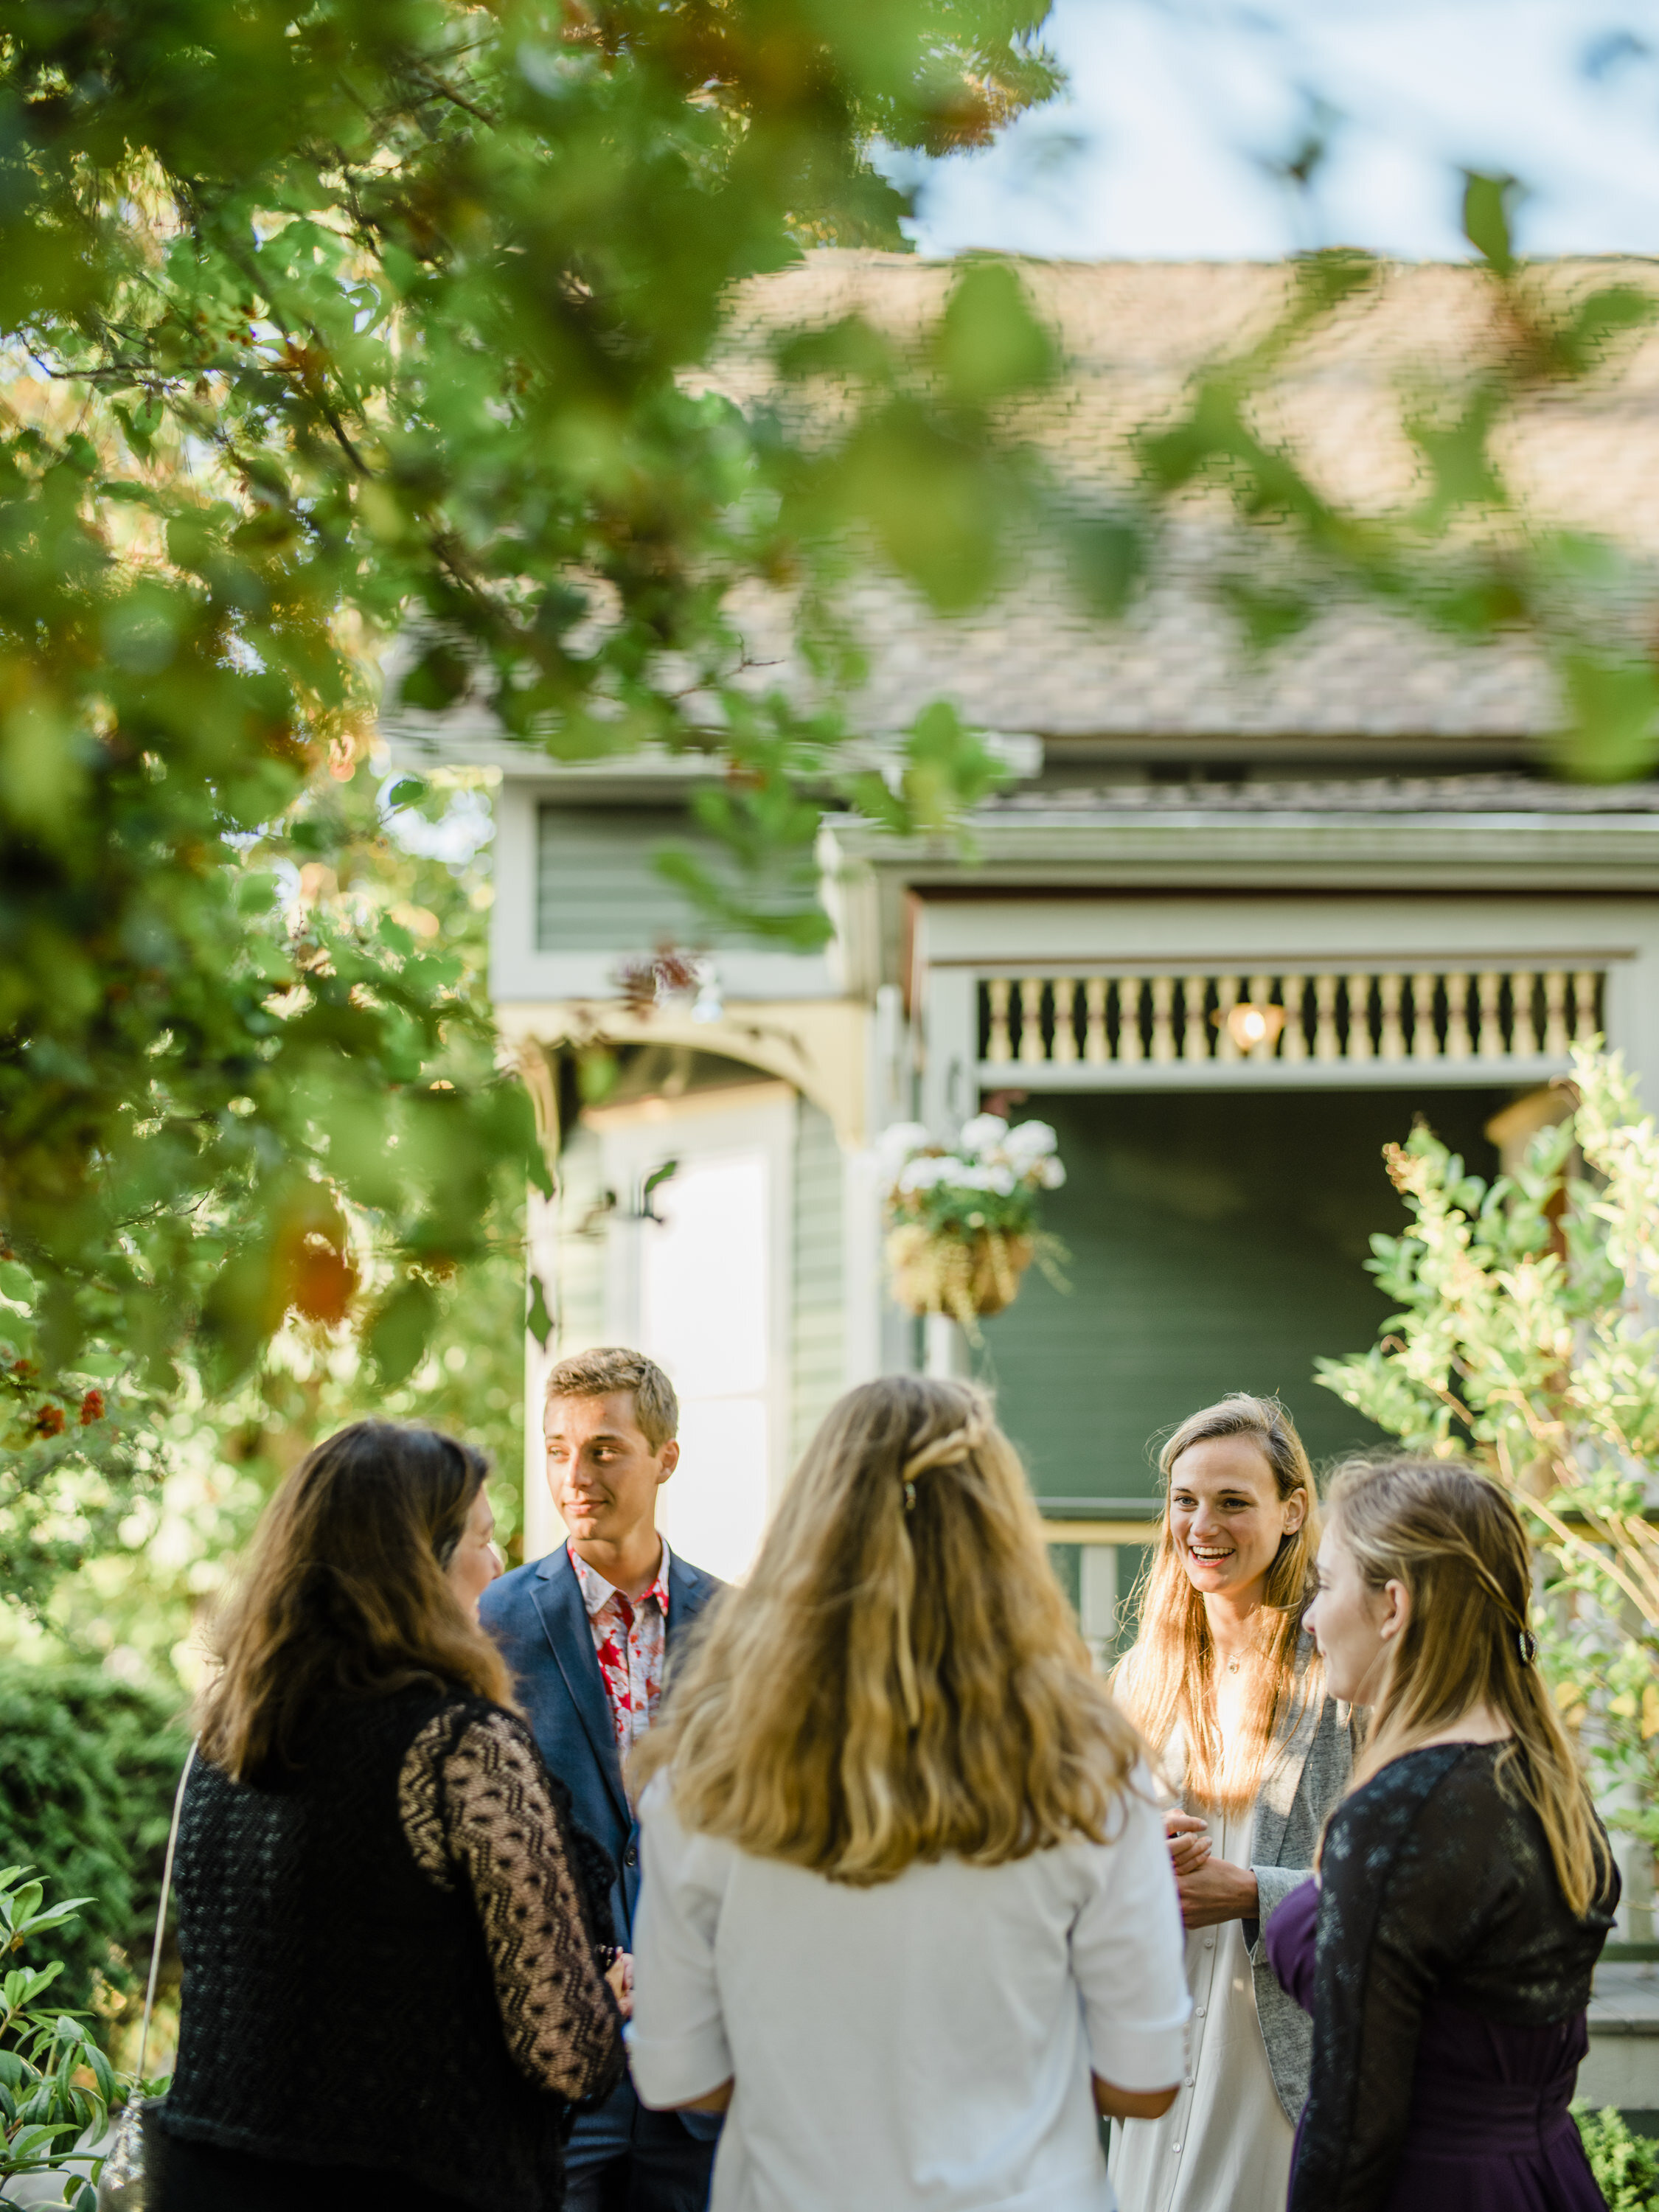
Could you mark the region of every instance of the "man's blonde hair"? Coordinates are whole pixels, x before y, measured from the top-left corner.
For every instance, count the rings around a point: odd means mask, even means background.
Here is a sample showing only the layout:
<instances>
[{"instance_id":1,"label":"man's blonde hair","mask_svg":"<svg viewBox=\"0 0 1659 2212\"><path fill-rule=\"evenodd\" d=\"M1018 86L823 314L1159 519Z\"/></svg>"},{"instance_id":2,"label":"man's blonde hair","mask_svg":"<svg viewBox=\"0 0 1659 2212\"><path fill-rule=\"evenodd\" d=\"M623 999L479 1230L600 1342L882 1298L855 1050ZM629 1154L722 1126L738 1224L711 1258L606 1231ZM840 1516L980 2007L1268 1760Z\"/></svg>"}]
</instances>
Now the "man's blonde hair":
<instances>
[{"instance_id":1,"label":"man's blonde hair","mask_svg":"<svg viewBox=\"0 0 1659 2212\"><path fill-rule=\"evenodd\" d=\"M626 1347L608 1346L574 1353L557 1362L547 1377L544 1405L559 1397L594 1398L624 1393L632 1394L636 1423L654 1455L678 1435L678 1407L675 1389L662 1369L643 1353Z\"/></svg>"},{"instance_id":2,"label":"man's blonde hair","mask_svg":"<svg viewBox=\"0 0 1659 2212\"><path fill-rule=\"evenodd\" d=\"M994 1866L1079 1836L1103 1841L1121 1826L1121 1805L1143 1747L1098 1678L1046 1557L1043 1528L1017 1455L978 1389L951 1380L892 1376L854 1389L827 1415L775 1513L747 1584L729 1589L708 1610L657 1725L629 1760L630 1785L671 1769L674 1804L684 1826L852 1885L875 1885L946 1854Z\"/></svg>"}]
</instances>

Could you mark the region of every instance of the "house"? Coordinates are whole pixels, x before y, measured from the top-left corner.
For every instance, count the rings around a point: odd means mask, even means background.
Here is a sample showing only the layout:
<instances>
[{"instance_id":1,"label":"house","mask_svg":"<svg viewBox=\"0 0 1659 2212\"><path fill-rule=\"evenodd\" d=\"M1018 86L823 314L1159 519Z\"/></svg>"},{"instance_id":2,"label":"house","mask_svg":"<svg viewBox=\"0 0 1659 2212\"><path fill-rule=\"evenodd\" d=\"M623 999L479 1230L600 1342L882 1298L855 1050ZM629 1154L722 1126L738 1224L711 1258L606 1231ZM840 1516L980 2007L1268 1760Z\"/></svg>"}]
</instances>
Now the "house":
<instances>
[{"instance_id":1,"label":"house","mask_svg":"<svg viewBox=\"0 0 1659 2212\"><path fill-rule=\"evenodd\" d=\"M507 743L477 714L386 717L400 757L439 751L498 769L492 988L562 1148L558 1196L534 1215L532 1257L555 1326L548 1353L625 1339L662 1358L685 1400L685 1459L666 1504L670 1539L723 1574L742 1571L777 1490L824 1410L850 1382L929 1358L921 1328L886 1298L872 1141L885 1124L918 1115L945 1137L989 1099L1054 1123L1069 1176L1046 1217L1070 1252L1065 1291L1033 1275L970 1357L996 1387L1092 1642L1109 1651L1156 1505L1150 1437L1228 1389L1280 1392L1320 1457L1365 1440L1364 1425L1312 1382L1313 1360L1370 1344L1386 1306L1363 1268L1370 1234L1401 1219L1379 1154L1422 1115L1484 1173L1537 1125L1574 1039L1605 1033L1659 1097L1659 784L1597 789L1548 780L1539 763L1559 711L1546 671L1523 642L1449 643L1372 605L1340 601L1271 655L1251 657L1214 586L1253 552L1223 512L1199 501L1172 523L1174 556L1143 601L1110 624L1071 601L1038 545L989 612L948 623L875 580L848 594L871 657L860 726L878 739L944 695L1001 744L1012 780L975 815L967 842L902 842L847 812L826 811L818 856L834 937L820 954L767 949L705 924L651 866L663 843L701 844L685 802L696 765L670 758L566 767ZM1123 431L1171 406L1194 367L1273 315L1287 278L1279 267L1033 266L1026 276L1073 366L1032 426L1055 465L1096 489L1121 479ZM1350 497L1382 501L1409 491L1414 455L1397 429L1398 381L1460 372L1491 313L1476 270L1397 270L1295 355L1274 403L1316 465ZM1540 392L1517 421L1509 457L1516 481L1562 522L1659 551L1659 341L1644 340L1615 375ZM821 252L744 296L722 380L741 398L764 387L767 332L778 321L862 310L901 328L937 303L949 271L896 255ZM554 1534L538 1463L527 1481L532 1550ZM1606 271L1568 263L1547 275L1567 293ZM647 970L661 946L688 957L655 979Z\"/></svg>"}]
</instances>

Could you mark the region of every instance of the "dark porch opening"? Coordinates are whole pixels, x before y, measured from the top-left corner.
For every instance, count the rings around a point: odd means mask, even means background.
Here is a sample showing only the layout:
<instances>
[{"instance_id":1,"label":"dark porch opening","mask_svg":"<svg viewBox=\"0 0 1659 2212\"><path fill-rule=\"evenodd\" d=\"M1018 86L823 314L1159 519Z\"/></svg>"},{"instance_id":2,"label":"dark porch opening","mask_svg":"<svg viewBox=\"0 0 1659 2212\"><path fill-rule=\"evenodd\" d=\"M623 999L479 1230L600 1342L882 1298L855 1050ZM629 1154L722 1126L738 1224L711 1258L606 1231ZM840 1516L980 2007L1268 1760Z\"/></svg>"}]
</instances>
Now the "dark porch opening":
<instances>
[{"instance_id":1,"label":"dark porch opening","mask_svg":"<svg viewBox=\"0 0 1659 2212\"><path fill-rule=\"evenodd\" d=\"M1070 1293L1059 1293L1033 1267L1013 1308L987 1324L975 1368L996 1387L1003 1422L1024 1454L1035 1490L1050 1513L1064 1514L1064 1501L1153 1497L1158 1438L1191 1412L1231 1390L1279 1394L1295 1417L1316 1464L1380 1440L1376 1430L1314 1381L1315 1358L1365 1351L1389 1304L1364 1267L1373 1231L1398 1232L1407 1219L1380 1158L1384 1142L1405 1138L1419 1115L1481 1176L1498 1169L1484 1126L1512 1097L1508 1090L1389 1088L1386 1090L1239 1090L1030 1095L1010 1118L1041 1117L1054 1125L1069 1180L1047 1203L1046 1221L1069 1249Z\"/></svg>"}]
</instances>

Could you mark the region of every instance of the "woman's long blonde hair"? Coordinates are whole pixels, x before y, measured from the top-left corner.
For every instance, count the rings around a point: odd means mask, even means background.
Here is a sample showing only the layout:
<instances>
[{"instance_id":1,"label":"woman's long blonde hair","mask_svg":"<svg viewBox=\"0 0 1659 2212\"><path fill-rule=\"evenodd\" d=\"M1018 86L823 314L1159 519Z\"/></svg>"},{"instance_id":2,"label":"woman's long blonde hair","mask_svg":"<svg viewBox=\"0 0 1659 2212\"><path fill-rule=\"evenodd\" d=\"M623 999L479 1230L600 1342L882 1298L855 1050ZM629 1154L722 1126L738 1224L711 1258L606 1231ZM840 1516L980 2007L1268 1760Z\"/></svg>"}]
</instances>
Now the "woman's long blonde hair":
<instances>
[{"instance_id":1,"label":"woman's long blonde hair","mask_svg":"<svg viewBox=\"0 0 1659 2212\"><path fill-rule=\"evenodd\" d=\"M1603 1890L1607 1873L1607 1847L1595 1822L1575 1750L1536 1665L1530 1626L1531 1553L1519 1516L1500 1490L1477 1471L1455 1462L1401 1458L1351 1462L1334 1477L1328 1498L1332 1531L1352 1555L1365 1585L1380 1593L1391 1580L1403 1583L1411 1601L1407 1625L1391 1646L1388 1668L1350 1787L1358 1788L1383 1765L1449 1727L1472 1708L1486 1704L1514 1730L1496 1770L1501 1785L1538 1813L1568 1908L1581 1917Z\"/></svg>"},{"instance_id":2,"label":"woman's long blonde hair","mask_svg":"<svg viewBox=\"0 0 1659 2212\"><path fill-rule=\"evenodd\" d=\"M963 1382L891 1376L848 1392L824 1419L771 1523L748 1584L728 1590L708 1612L685 1671L670 1687L660 1721L630 1759L631 1785L671 1767L675 1809L686 1826L850 1884L875 1885L946 1853L994 1866L1076 1836L1105 1841L1142 1747L1098 1678L1048 1562L1042 1525L1018 1458L981 1392Z\"/></svg>"},{"instance_id":3,"label":"woman's long blonde hair","mask_svg":"<svg viewBox=\"0 0 1659 2212\"><path fill-rule=\"evenodd\" d=\"M1323 1678L1316 1656L1297 1670L1303 1613L1312 1595L1312 1566L1318 1543L1317 1493L1308 1455L1290 1414L1276 1398L1233 1394L1187 1418L1165 1441L1158 1458L1165 1502L1154 1553L1139 1590L1139 1625L1137 1641L1115 1677L1115 1688L1145 1737L1161 1754L1179 1727L1186 1744L1186 1791L1194 1801L1218 1809L1243 1809L1255 1796L1267 1751L1293 1701L1320 1691ZM1175 1467L1183 1454L1200 1443L1234 1437L1245 1438L1258 1449L1272 1474L1279 1501L1304 1491L1307 1509L1300 1528L1284 1536L1269 1571L1260 1618L1258 1648L1242 1737L1225 1758L1215 1713L1215 1655L1202 1595L1194 1587L1173 1534L1170 1504Z\"/></svg>"}]
</instances>

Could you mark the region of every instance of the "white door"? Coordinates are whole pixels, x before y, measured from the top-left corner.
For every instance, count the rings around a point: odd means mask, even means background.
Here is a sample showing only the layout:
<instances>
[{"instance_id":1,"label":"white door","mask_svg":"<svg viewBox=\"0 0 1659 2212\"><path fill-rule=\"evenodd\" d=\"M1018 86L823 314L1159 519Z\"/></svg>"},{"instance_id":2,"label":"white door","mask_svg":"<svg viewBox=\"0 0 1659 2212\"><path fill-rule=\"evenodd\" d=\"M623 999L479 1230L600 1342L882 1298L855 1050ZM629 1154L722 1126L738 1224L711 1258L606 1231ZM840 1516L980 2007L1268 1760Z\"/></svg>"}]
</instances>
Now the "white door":
<instances>
[{"instance_id":1,"label":"white door","mask_svg":"<svg viewBox=\"0 0 1659 2212\"><path fill-rule=\"evenodd\" d=\"M696 1096L637 1119L626 1109L593 1115L605 1144L606 1179L620 1202L612 1221L608 1303L609 1341L635 1345L665 1367L681 1401L681 1463L663 1492L659 1522L676 1553L727 1580L744 1575L752 1562L772 1499L787 1473L791 1171L796 1095L784 1085L720 1093L719 1103ZM646 1194L646 1184L671 1160L674 1171Z\"/></svg>"}]
</instances>

